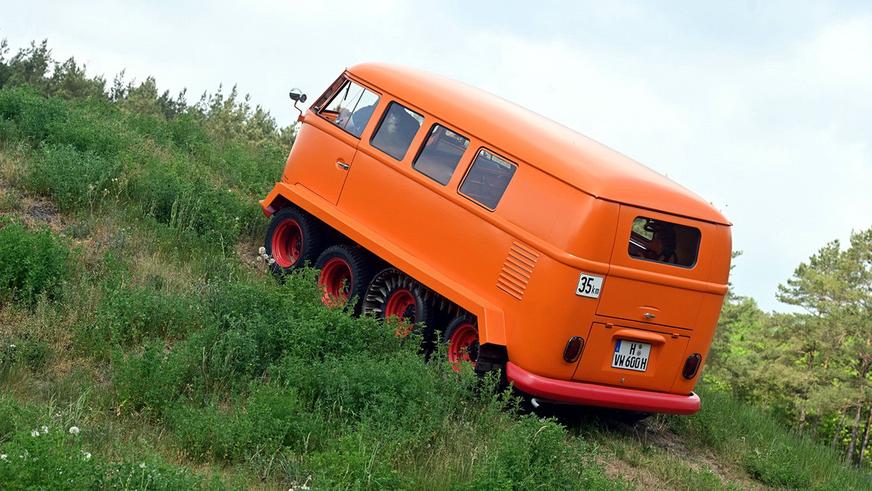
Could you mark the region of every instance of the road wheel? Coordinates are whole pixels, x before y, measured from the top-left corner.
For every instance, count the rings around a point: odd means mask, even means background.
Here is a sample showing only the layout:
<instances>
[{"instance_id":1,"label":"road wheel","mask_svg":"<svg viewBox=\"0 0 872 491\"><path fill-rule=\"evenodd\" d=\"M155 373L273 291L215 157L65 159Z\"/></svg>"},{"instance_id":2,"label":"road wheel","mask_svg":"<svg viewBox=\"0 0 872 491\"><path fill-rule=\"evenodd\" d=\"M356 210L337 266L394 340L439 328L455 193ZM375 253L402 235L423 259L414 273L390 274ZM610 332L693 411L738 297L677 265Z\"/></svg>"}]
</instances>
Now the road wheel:
<instances>
[{"instance_id":1,"label":"road wheel","mask_svg":"<svg viewBox=\"0 0 872 491\"><path fill-rule=\"evenodd\" d=\"M323 248L324 239L326 234L321 223L296 207L287 207L274 215L266 233L264 246L266 254L275 261L270 265L273 274L280 275L287 273L294 269L302 266L307 262L313 262Z\"/></svg>"},{"instance_id":2,"label":"road wheel","mask_svg":"<svg viewBox=\"0 0 872 491\"><path fill-rule=\"evenodd\" d=\"M403 337L408 336L417 324L422 323L426 326L424 331L425 343L432 328L433 323L431 318L432 310L426 299L426 289L415 280L394 268L387 268L376 274L371 283L364 298L363 312L381 319L395 318L400 320L396 331L397 335Z\"/></svg>"},{"instance_id":3,"label":"road wheel","mask_svg":"<svg viewBox=\"0 0 872 491\"><path fill-rule=\"evenodd\" d=\"M451 363L455 371L459 371L461 363L466 362L471 363L474 368L478 359L480 346L477 326L475 321L467 316L459 316L453 320L446 328L444 338L447 344L447 356L449 363Z\"/></svg>"},{"instance_id":4,"label":"road wheel","mask_svg":"<svg viewBox=\"0 0 872 491\"><path fill-rule=\"evenodd\" d=\"M329 247L322 252L315 263L315 267L320 270L318 284L322 291L322 302L329 307L344 307L354 300L356 305L351 306L356 313L360 313L358 307L361 303L360 299L365 291L371 279L373 259L360 246L343 244Z\"/></svg>"}]
</instances>

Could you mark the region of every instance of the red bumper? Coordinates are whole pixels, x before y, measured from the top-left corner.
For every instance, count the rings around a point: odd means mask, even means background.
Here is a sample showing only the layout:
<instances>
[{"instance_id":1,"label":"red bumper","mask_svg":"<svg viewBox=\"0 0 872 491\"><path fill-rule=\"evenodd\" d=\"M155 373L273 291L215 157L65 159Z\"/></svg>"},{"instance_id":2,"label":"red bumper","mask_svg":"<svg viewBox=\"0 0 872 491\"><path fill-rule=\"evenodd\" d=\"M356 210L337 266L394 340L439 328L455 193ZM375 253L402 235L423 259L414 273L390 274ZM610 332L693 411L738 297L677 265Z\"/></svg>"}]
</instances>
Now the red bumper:
<instances>
[{"instance_id":1,"label":"red bumper","mask_svg":"<svg viewBox=\"0 0 872 491\"><path fill-rule=\"evenodd\" d=\"M695 393L688 396L615 387L579 382L551 379L533 374L508 361L506 374L508 379L518 389L527 394L547 400L558 402L590 406L596 406L644 412L683 414L693 414L699 411L701 403L699 398Z\"/></svg>"}]
</instances>

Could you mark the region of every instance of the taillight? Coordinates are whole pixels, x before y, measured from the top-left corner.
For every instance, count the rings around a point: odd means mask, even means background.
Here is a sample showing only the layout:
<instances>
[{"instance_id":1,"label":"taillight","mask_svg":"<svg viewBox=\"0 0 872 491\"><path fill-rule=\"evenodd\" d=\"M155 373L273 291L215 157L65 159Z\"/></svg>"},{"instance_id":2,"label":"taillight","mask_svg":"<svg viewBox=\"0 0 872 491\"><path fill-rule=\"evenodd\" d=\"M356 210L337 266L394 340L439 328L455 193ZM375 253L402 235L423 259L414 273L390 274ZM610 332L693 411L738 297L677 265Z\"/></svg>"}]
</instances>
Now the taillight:
<instances>
[{"instance_id":1,"label":"taillight","mask_svg":"<svg viewBox=\"0 0 872 491\"><path fill-rule=\"evenodd\" d=\"M584 345L584 341L581 337L577 336L572 336L568 342L564 350L563 357L566 362L571 363L576 361L580 355L583 349Z\"/></svg>"},{"instance_id":2,"label":"taillight","mask_svg":"<svg viewBox=\"0 0 872 491\"><path fill-rule=\"evenodd\" d=\"M688 357L684 365L682 373L683 377L687 379L691 379L695 377L697 373L701 363L701 356L699 353L695 353Z\"/></svg>"}]
</instances>

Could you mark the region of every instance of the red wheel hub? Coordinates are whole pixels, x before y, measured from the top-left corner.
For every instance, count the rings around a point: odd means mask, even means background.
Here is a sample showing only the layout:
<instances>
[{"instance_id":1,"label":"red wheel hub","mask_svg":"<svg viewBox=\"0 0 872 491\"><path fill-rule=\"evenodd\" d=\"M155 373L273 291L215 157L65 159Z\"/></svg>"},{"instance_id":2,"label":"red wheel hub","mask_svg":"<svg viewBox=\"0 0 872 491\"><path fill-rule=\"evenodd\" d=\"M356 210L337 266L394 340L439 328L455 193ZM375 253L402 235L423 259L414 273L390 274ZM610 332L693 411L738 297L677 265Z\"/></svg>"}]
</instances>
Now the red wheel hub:
<instances>
[{"instance_id":1,"label":"red wheel hub","mask_svg":"<svg viewBox=\"0 0 872 491\"><path fill-rule=\"evenodd\" d=\"M448 344L448 352L447 354L449 362L454 365L454 369L457 371L461 362L470 362L474 367L478 354L479 342L477 330L476 326L469 322L464 322L456 327L452 332Z\"/></svg>"},{"instance_id":2,"label":"red wheel hub","mask_svg":"<svg viewBox=\"0 0 872 491\"><path fill-rule=\"evenodd\" d=\"M353 278L351 268L347 261L339 257L335 257L328 260L323 266L319 275L318 283L322 290L322 302L326 305L332 307L341 306L348 302L351 291Z\"/></svg>"},{"instance_id":3,"label":"red wheel hub","mask_svg":"<svg viewBox=\"0 0 872 491\"><path fill-rule=\"evenodd\" d=\"M288 268L295 264L300 258L303 245L303 235L301 227L296 220L290 218L281 222L276 228L272 236L271 249L272 255L278 265L283 268Z\"/></svg>"},{"instance_id":4,"label":"red wheel hub","mask_svg":"<svg viewBox=\"0 0 872 491\"><path fill-rule=\"evenodd\" d=\"M396 331L397 335L403 337L407 335L411 332L412 326L417 320L416 303L415 297L410 290L403 288L395 291L388 297L384 311L384 315L386 319L393 317L400 319L400 324Z\"/></svg>"}]
</instances>

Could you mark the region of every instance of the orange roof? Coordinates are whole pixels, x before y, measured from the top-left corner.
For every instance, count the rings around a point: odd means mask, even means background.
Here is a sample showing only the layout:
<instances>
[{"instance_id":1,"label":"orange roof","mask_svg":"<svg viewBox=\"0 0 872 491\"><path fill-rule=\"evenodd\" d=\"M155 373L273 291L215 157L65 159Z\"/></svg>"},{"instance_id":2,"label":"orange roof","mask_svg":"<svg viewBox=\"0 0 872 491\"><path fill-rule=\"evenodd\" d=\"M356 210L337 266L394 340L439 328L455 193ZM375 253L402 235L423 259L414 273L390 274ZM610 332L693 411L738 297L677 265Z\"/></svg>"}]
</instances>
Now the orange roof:
<instances>
[{"instance_id":1,"label":"orange roof","mask_svg":"<svg viewBox=\"0 0 872 491\"><path fill-rule=\"evenodd\" d=\"M558 123L480 89L431 73L387 64L365 63L348 68L351 74L386 92L443 120L485 142L508 157L538 168L595 197L722 224L730 224L720 212L699 196L664 176L618 152Z\"/></svg>"}]
</instances>

